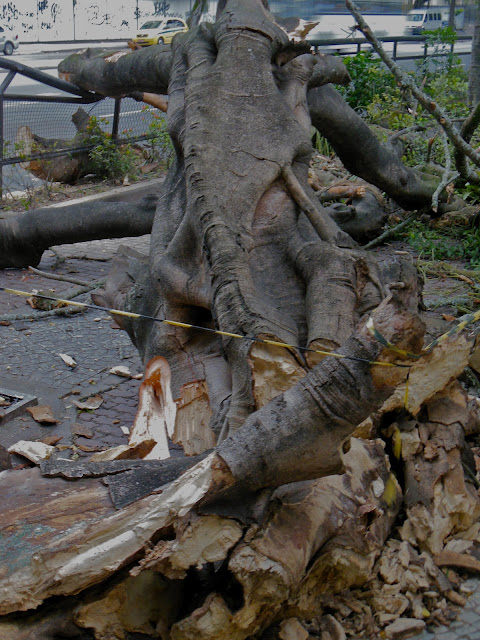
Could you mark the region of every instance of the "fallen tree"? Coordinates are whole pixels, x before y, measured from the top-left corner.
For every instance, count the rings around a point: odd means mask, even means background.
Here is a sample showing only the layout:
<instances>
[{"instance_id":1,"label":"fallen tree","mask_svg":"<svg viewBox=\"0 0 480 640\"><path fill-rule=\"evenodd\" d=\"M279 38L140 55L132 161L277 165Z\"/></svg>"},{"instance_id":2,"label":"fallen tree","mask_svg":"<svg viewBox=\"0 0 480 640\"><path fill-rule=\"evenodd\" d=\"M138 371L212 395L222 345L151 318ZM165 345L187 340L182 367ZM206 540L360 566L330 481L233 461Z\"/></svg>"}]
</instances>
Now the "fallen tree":
<instances>
[{"instance_id":1,"label":"fallen tree","mask_svg":"<svg viewBox=\"0 0 480 640\"><path fill-rule=\"evenodd\" d=\"M59 622L46 599L83 593L64 607L64 637L127 638L130 633L170 639L278 638L341 637L342 627L353 637L378 632L404 613L410 630L425 626L424 611L440 624L448 613L445 601L460 596L432 558L449 549L462 554L478 537L480 500L464 469L475 465L464 433L478 430L478 411L455 381L468 363L474 340L460 333L421 355L424 329L419 317L416 269L404 256L391 256L383 263L360 249L316 198L308 182L311 122L327 136L346 166L408 207L428 205L437 185L424 181L377 140L328 83L347 80L337 60L313 57L304 45L291 43L259 0L220 2L216 25L203 24L174 39L174 45L121 54L78 53L60 64L61 75L81 87L114 96L139 91L169 95L168 125L177 155L157 201L149 257L125 248L119 253L104 292L94 298L103 305L170 321L166 323L115 315L137 346L147 368L130 447L78 467L72 462L42 463L40 470L5 471L0 479L7 496L21 483L23 496L9 504L3 532L10 565L2 567L2 632L10 638L49 638ZM169 459L168 438L182 442L191 459ZM143 441L149 445L144 467L125 460ZM390 536L403 504L402 531ZM21 546L12 543L27 528L29 532ZM152 466L152 440L160 460ZM42 605L37 614L17 613ZM48 225L54 242L57 221ZM371 595L359 595L365 584Z\"/></svg>"}]
</instances>

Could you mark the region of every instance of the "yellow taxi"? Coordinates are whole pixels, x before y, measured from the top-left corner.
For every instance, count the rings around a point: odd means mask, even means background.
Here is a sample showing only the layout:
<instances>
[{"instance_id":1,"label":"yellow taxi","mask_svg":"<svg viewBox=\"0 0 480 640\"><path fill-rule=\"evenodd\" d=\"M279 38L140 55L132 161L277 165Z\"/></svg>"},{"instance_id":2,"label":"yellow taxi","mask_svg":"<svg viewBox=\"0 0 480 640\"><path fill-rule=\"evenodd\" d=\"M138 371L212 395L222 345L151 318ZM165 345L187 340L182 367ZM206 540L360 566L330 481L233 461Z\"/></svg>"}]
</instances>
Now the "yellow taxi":
<instances>
[{"instance_id":1,"label":"yellow taxi","mask_svg":"<svg viewBox=\"0 0 480 640\"><path fill-rule=\"evenodd\" d=\"M132 45L143 47L159 44L170 44L175 34L188 31L188 27L184 19L173 17L158 19L151 20L145 23L138 31L131 41Z\"/></svg>"}]
</instances>

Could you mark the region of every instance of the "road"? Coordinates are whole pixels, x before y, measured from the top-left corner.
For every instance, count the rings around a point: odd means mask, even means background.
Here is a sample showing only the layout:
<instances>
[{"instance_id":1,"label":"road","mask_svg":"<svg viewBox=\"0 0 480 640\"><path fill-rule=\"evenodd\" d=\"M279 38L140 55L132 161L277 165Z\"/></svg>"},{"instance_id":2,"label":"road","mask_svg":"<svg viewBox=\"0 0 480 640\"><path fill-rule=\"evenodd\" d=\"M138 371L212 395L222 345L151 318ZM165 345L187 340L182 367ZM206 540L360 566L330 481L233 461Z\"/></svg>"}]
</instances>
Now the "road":
<instances>
[{"instance_id":1,"label":"road","mask_svg":"<svg viewBox=\"0 0 480 640\"><path fill-rule=\"evenodd\" d=\"M12 102L6 101L4 115L4 139L10 146L10 156L17 155L14 151L15 141L18 128L23 125L28 125L34 134L45 138L70 139L75 135L75 129L70 118L79 105L33 102ZM12 59L43 72L53 77L58 77L57 71L58 63L75 50L71 45L64 45L60 51L44 51L56 45L22 45L14 53ZM145 110L141 104L126 98L122 103L119 131L127 130L132 135L140 135L146 132L153 110ZM62 95L61 91L17 74L8 89L6 94L13 93L23 95ZM3 185L10 191L23 190L42 183L28 174L18 166L6 165L3 170ZM88 113L100 120L104 129L110 131L114 110L114 101L108 98L98 103L82 106ZM405 56L421 56L423 49L419 43L402 43L399 47L397 55L401 58ZM321 52L346 52L347 47L335 45L331 47L322 46ZM464 53L470 50L472 42L457 42L456 51ZM415 60L405 60L399 63L407 70L415 69ZM107 45L115 51L125 47L125 43L119 42ZM468 68L470 55L462 55L462 60ZM6 71L0 68L0 83L6 76ZM393 45L389 42L385 48L390 52ZM356 49L350 45L349 49L353 54ZM79 50L84 46L79 44Z\"/></svg>"}]
</instances>

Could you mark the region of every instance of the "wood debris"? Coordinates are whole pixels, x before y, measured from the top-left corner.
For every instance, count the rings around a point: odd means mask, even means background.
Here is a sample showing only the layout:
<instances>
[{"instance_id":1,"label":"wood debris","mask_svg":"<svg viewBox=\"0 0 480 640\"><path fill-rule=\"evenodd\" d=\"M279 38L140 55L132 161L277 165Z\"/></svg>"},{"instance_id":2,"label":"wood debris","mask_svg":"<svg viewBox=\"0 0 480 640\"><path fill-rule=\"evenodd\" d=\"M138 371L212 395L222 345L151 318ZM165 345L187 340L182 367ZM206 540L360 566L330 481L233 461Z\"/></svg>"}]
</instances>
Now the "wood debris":
<instances>
[{"instance_id":1,"label":"wood debris","mask_svg":"<svg viewBox=\"0 0 480 640\"><path fill-rule=\"evenodd\" d=\"M53 415L52 408L47 405L36 405L38 406L29 407L25 410L30 413L34 420L42 424L55 424L59 422Z\"/></svg>"},{"instance_id":2,"label":"wood debris","mask_svg":"<svg viewBox=\"0 0 480 640\"><path fill-rule=\"evenodd\" d=\"M77 366L77 362L70 356L66 354L58 354L59 356L62 360L68 367L73 369Z\"/></svg>"},{"instance_id":3,"label":"wood debris","mask_svg":"<svg viewBox=\"0 0 480 640\"><path fill-rule=\"evenodd\" d=\"M104 402L103 398L99 395L95 395L90 397L83 401L77 400L72 400L73 404L80 410L89 410L93 411L99 408Z\"/></svg>"},{"instance_id":4,"label":"wood debris","mask_svg":"<svg viewBox=\"0 0 480 640\"><path fill-rule=\"evenodd\" d=\"M22 456L37 464L42 460L50 458L50 457L55 449L53 446L41 442L37 442L21 440L8 448L8 452Z\"/></svg>"},{"instance_id":5,"label":"wood debris","mask_svg":"<svg viewBox=\"0 0 480 640\"><path fill-rule=\"evenodd\" d=\"M126 366L120 365L121 366L117 366L110 368L109 372L113 374L121 377L130 378L132 377L130 370Z\"/></svg>"}]
</instances>

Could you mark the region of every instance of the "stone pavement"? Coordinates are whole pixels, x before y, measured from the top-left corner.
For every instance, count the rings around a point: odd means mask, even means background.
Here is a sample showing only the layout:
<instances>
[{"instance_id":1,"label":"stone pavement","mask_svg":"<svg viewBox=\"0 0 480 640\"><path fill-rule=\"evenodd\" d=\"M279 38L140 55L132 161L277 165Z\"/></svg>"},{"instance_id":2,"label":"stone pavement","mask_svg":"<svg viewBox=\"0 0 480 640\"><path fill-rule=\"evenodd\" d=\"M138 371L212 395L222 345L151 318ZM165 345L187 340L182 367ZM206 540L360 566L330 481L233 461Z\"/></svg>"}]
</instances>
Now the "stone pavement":
<instances>
[{"instance_id":1,"label":"stone pavement","mask_svg":"<svg viewBox=\"0 0 480 640\"><path fill-rule=\"evenodd\" d=\"M2 356L0 363L0 386L8 390L36 396L39 403L51 406L58 423L50 426L43 426L35 422L28 412L0 421L0 444L7 447L21 439L40 439L50 435L61 436L60 445L67 447L62 455L83 456L127 442L126 430L131 428L136 412L138 389L141 381L124 378L108 372L113 366L126 365L133 375L143 370L138 354L125 332L120 330L106 313L88 310L71 316L50 316L34 321L30 319L13 320L8 325L0 326L0 340ZM120 244L124 243L143 252L148 252L149 236L139 238L99 241L62 246L46 252L38 268L42 271L93 283L106 277L110 261ZM76 288L73 284L50 279L31 273L27 270L8 269L0 272L0 285L26 291L52 289L59 298L68 290ZM29 307L25 298L0 292L0 316L15 314L35 315L40 312ZM71 401L89 397L100 394L104 401L100 408L92 412L80 412ZM78 365L73 369L64 364L59 353L70 355ZM85 301L85 294L76 300Z\"/></svg>"},{"instance_id":2,"label":"stone pavement","mask_svg":"<svg viewBox=\"0 0 480 640\"><path fill-rule=\"evenodd\" d=\"M115 324L106 313L88 310L69 317L49 316L35 321L23 319L0 325L0 387L36 396L39 403L51 406L58 423L50 426L39 425L25 410L13 417L0 420L0 444L7 447L21 439L34 440L53 435L61 438L58 444L62 449L61 457L88 457L93 452L126 443L136 412L138 388L142 381L124 378L108 373L113 366L124 365L134 374L143 370L138 354L125 332L115 328ZM147 254L149 246L149 235L144 237L96 241L58 247L46 252L38 268L42 271L93 282L107 277L111 260L119 245L125 244ZM480 580L470 579L463 586L470 594L466 607L460 611L458 619L448 627L434 628L415 637L419 640L480 640ZM28 270L8 269L0 272L0 286L24 290L54 289L59 297L75 285L32 274ZM38 314L26 304L25 298L0 292L0 322L6 314ZM83 399L94 395L102 395L103 403L96 411L80 412L72 402L76 399ZM74 369L68 368L59 356L60 352L73 357L78 364ZM25 464L24 459L13 455L14 464Z\"/></svg>"}]
</instances>

